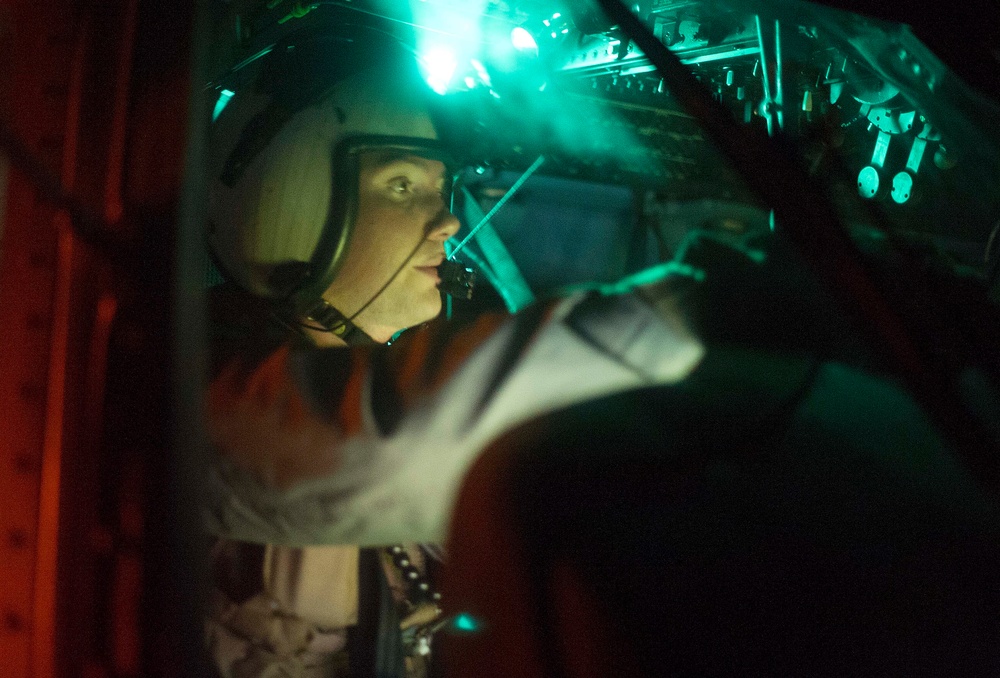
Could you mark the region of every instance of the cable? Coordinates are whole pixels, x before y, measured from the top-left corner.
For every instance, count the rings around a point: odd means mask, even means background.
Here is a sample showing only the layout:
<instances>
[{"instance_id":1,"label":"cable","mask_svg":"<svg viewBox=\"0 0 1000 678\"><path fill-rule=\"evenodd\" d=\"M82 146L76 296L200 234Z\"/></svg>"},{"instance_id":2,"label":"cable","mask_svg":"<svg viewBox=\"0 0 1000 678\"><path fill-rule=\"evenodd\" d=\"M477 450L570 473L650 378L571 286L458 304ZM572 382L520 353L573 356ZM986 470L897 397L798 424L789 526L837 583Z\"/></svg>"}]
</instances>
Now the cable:
<instances>
[{"instance_id":1,"label":"cable","mask_svg":"<svg viewBox=\"0 0 1000 678\"><path fill-rule=\"evenodd\" d=\"M364 9L348 2L333 0L324 0L313 4L317 6L330 6L355 12L361 14L371 16L389 22L467 42L476 42L476 40L465 34L452 32L440 29L427 25L405 20L382 13ZM485 41L489 45L506 44L503 40ZM506 20L502 22L508 26L517 25L513 22ZM489 16L484 13L484 17Z\"/></svg>"},{"instance_id":2,"label":"cable","mask_svg":"<svg viewBox=\"0 0 1000 678\"><path fill-rule=\"evenodd\" d=\"M64 190L59 180L16 134L5 119L0 124L0 149L8 158L12 166L21 172L38 191L42 200L68 212L73 230L81 240L97 249L114 262L123 266L132 260L130 243L116 232L111 225L84 205L80 199Z\"/></svg>"},{"instance_id":3,"label":"cable","mask_svg":"<svg viewBox=\"0 0 1000 678\"><path fill-rule=\"evenodd\" d=\"M353 314L347 318L347 322L352 322L356 317L370 306L388 287L396 278L400 274L404 268L415 255L423 244L426 238L426 234L420 240L409 254L397 268L393 274L389 278L375 293L372 297Z\"/></svg>"},{"instance_id":4,"label":"cable","mask_svg":"<svg viewBox=\"0 0 1000 678\"><path fill-rule=\"evenodd\" d=\"M475 236L478 231L488 223L492 218L513 196L530 177L545 161L545 157L541 154L534 162L511 187L460 243L452 251L448 256L449 261L454 259L455 255Z\"/></svg>"}]
</instances>

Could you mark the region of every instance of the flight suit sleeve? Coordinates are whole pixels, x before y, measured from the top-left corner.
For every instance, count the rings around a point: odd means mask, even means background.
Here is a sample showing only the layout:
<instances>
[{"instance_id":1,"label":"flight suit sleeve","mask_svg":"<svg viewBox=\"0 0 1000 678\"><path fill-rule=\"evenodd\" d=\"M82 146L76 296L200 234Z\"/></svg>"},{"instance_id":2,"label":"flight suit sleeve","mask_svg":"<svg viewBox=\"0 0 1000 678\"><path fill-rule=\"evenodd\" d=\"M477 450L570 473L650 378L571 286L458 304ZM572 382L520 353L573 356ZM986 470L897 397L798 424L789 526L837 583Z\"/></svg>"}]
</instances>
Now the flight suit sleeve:
<instances>
[{"instance_id":1,"label":"flight suit sleeve","mask_svg":"<svg viewBox=\"0 0 1000 678\"><path fill-rule=\"evenodd\" d=\"M404 541L439 542L446 536L452 505L464 474L481 450L505 430L542 413L577 402L652 384L683 380L701 358L704 351L676 308L640 293L612 295L584 294L535 307L512 317L483 317L464 329L425 328L391 347L330 351L279 349L251 366L236 363L219 372L209 392L209 430L219 457L206 476L206 521L211 532L234 539L294 546L345 543L383 545ZM331 385L327 374L339 375Z\"/></svg>"}]
</instances>

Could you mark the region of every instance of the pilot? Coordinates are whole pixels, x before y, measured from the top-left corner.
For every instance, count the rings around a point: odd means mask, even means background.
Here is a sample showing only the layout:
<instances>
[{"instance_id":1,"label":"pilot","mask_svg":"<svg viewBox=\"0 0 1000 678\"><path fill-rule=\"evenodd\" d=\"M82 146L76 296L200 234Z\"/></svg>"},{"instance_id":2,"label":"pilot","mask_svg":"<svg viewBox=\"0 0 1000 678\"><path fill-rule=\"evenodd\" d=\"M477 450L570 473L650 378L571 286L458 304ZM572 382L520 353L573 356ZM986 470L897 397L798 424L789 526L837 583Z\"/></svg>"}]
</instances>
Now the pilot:
<instances>
[{"instance_id":1,"label":"pilot","mask_svg":"<svg viewBox=\"0 0 1000 678\"><path fill-rule=\"evenodd\" d=\"M365 54L369 67L338 82L310 83L309 91L278 86L274 93L259 87L240 98L214 129L214 148L225 147L211 196L209 241L216 261L230 282L213 291L216 359L222 363L275 340L300 349L385 344L399 331L434 318L441 310L438 269L444 258L443 244L460 226L445 204L451 169L441 161L436 135L412 72L371 61L373 56L389 56L398 46L390 42L381 54ZM347 651L347 628L358 624L360 550L354 545L307 547L257 546L220 538L213 546L215 579L207 625L213 661L222 675L342 675L368 673ZM268 485L288 487L305 474L334 471L329 455L344 427L333 435L301 419L298 426L278 414L243 429L245 418L210 417L210 426L222 452L231 455ZM398 608L398 620L413 646L416 632L439 614L424 560L438 551L408 543L394 546L399 555L375 553ZM269 67L278 79L280 70L316 68L315 59L337 46L351 51L357 36L349 33L325 40L320 36L293 45L300 52ZM336 219L336 275L309 265L330 221ZM334 172L351 173L351 189L338 194L339 204L332 207ZM420 675L423 656L415 652L403 661L407 674ZM289 289L301 288L304 280L314 291L289 300ZM399 664L401 652L379 661ZM418 576L417 584L403 580L410 571ZM302 109L289 115L290 104ZM320 289L310 278L321 277ZM395 561L413 563L400 568Z\"/></svg>"},{"instance_id":2,"label":"pilot","mask_svg":"<svg viewBox=\"0 0 1000 678\"><path fill-rule=\"evenodd\" d=\"M392 672L419 674L439 605L429 568L441 554L432 544L443 542L461 477L480 451L501 432L545 411L644 385L678 382L698 364L703 348L685 324L666 283L615 296L581 294L534 307L514 317L488 313L461 326L434 321L442 305L439 268L445 256L444 244L460 227L448 204L453 168L433 113L435 103L407 46L375 30L340 26L335 30L291 38L274 48L223 112L212 131L208 240L214 262L228 282L212 290L212 369L206 419L216 458L206 478L205 522L218 539L213 550L216 574L208 631L214 662L224 676L362 674L362 658ZM371 604L370 590L393 596L400 638L360 638ZM371 586L372 562L382 583Z\"/></svg>"}]
</instances>

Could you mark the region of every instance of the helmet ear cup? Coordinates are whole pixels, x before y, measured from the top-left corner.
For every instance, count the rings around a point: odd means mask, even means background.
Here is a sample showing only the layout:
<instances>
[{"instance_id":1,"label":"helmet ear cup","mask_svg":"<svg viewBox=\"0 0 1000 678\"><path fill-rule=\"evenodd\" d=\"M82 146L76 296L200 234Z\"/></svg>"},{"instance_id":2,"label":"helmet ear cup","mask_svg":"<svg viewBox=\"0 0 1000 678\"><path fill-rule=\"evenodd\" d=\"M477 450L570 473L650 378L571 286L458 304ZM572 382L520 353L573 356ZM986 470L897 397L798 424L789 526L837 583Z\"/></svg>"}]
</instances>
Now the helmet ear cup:
<instances>
[{"instance_id":1,"label":"helmet ear cup","mask_svg":"<svg viewBox=\"0 0 1000 678\"><path fill-rule=\"evenodd\" d=\"M310 275L310 266L308 262L292 261L276 265L268 276L267 285L278 297L290 297L305 284Z\"/></svg>"},{"instance_id":2,"label":"helmet ear cup","mask_svg":"<svg viewBox=\"0 0 1000 678\"><path fill-rule=\"evenodd\" d=\"M332 283L347 254L357 214L359 169L356 162L357 158L344 150L345 141L341 140L331 155L331 198L326 220L315 249L297 286L289 291L288 298L295 315L304 315L316 306Z\"/></svg>"}]
</instances>

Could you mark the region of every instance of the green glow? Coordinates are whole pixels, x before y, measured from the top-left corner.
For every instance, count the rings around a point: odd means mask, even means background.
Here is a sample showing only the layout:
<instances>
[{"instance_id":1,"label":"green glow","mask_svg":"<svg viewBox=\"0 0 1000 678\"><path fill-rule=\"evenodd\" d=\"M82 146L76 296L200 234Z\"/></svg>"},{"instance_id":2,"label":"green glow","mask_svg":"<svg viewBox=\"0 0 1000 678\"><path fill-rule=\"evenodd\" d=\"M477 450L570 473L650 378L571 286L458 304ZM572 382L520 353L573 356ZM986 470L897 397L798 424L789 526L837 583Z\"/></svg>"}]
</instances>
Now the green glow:
<instances>
[{"instance_id":1,"label":"green glow","mask_svg":"<svg viewBox=\"0 0 1000 678\"><path fill-rule=\"evenodd\" d=\"M420 56L424 72L424 77L430 87L439 94L446 93L457 66L457 61L451 50L443 46L435 46L430 48Z\"/></svg>"},{"instance_id":2,"label":"green glow","mask_svg":"<svg viewBox=\"0 0 1000 678\"><path fill-rule=\"evenodd\" d=\"M536 51L538 48L536 41L528 31L522 27L518 26L513 29L510 36L513 46L520 51Z\"/></svg>"},{"instance_id":3,"label":"green glow","mask_svg":"<svg viewBox=\"0 0 1000 678\"><path fill-rule=\"evenodd\" d=\"M624 294L638 287L658 283L669 277L687 277L699 282L704 280L705 275L704 271L675 260L659 264L628 276L618 281L609 283L593 282L575 284L562 287L556 292L560 296L567 296L581 292L594 291L607 296L614 296Z\"/></svg>"},{"instance_id":4,"label":"green glow","mask_svg":"<svg viewBox=\"0 0 1000 678\"><path fill-rule=\"evenodd\" d=\"M480 629L480 623L470 615L463 613L457 616L453 622L453 626L455 630L466 632L474 632Z\"/></svg>"},{"instance_id":5,"label":"green glow","mask_svg":"<svg viewBox=\"0 0 1000 678\"><path fill-rule=\"evenodd\" d=\"M212 122L216 121L230 101L235 93L227 89L222 89L214 108L212 118Z\"/></svg>"},{"instance_id":6,"label":"green glow","mask_svg":"<svg viewBox=\"0 0 1000 678\"><path fill-rule=\"evenodd\" d=\"M488 87L492 87L490 76L485 67L478 59L472 58L470 62L481 82Z\"/></svg>"}]
</instances>

